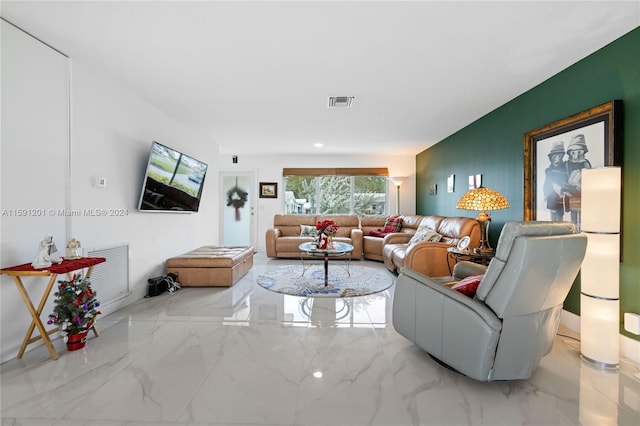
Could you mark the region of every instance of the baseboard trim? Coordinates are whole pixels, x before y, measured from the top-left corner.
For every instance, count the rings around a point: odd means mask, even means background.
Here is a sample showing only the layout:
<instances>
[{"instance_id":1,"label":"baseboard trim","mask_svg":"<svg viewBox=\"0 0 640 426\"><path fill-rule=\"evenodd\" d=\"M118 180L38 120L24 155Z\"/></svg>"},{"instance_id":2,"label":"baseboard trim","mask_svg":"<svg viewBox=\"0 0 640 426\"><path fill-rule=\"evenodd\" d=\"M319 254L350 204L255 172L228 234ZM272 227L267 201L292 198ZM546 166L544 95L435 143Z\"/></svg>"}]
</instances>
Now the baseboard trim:
<instances>
[{"instance_id":1,"label":"baseboard trim","mask_svg":"<svg viewBox=\"0 0 640 426\"><path fill-rule=\"evenodd\" d=\"M619 335L620 347L620 356L626 358L640 364L640 341L635 340L621 334ZM562 312L560 321L561 325L579 334L580 332L580 316L564 310Z\"/></svg>"}]
</instances>

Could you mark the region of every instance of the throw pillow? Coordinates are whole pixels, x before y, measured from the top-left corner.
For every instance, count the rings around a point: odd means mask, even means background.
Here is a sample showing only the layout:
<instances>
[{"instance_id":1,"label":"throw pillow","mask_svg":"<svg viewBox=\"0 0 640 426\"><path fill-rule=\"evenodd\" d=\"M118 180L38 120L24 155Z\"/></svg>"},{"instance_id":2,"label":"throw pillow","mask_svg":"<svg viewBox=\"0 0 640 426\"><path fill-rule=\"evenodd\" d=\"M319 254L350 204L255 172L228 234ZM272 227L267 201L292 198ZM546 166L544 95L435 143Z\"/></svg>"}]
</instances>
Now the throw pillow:
<instances>
[{"instance_id":1,"label":"throw pillow","mask_svg":"<svg viewBox=\"0 0 640 426\"><path fill-rule=\"evenodd\" d=\"M315 226L301 225L300 224L301 229L300 236L314 237L317 233L316 228Z\"/></svg>"},{"instance_id":2,"label":"throw pillow","mask_svg":"<svg viewBox=\"0 0 640 426\"><path fill-rule=\"evenodd\" d=\"M437 233L437 232L432 230L428 228L424 228L420 227L413 236L409 242L410 245L413 244L424 241L434 242L438 242L443 236Z\"/></svg>"},{"instance_id":3,"label":"throw pillow","mask_svg":"<svg viewBox=\"0 0 640 426\"><path fill-rule=\"evenodd\" d=\"M379 237L384 238L388 233L383 232L381 229L377 229L379 230L371 230L369 233L370 236Z\"/></svg>"},{"instance_id":4,"label":"throw pillow","mask_svg":"<svg viewBox=\"0 0 640 426\"><path fill-rule=\"evenodd\" d=\"M474 297L477 289L482 279L483 274L476 275L471 275L466 277L451 287L451 289L455 290L465 295L470 297Z\"/></svg>"},{"instance_id":5,"label":"throw pillow","mask_svg":"<svg viewBox=\"0 0 640 426\"><path fill-rule=\"evenodd\" d=\"M389 233L398 232L401 230L402 224L402 218L401 218L397 216L391 216L387 218L385 222L385 226L383 230L384 233Z\"/></svg>"}]
</instances>

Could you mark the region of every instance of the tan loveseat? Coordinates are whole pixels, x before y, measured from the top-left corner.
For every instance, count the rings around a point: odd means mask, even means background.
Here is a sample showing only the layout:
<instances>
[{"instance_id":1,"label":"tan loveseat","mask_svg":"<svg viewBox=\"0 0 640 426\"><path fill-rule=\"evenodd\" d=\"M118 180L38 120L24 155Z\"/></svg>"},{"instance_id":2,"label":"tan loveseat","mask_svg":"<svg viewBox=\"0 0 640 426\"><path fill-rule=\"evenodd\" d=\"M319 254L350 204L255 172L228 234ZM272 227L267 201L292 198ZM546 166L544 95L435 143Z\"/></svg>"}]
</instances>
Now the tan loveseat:
<instances>
[{"instance_id":1,"label":"tan loveseat","mask_svg":"<svg viewBox=\"0 0 640 426\"><path fill-rule=\"evenodd\" d=\"M266 242L266 253L268 257L293 258L301 258L301 253L298 246L305 242L311 242L313 238L310 236L301 236L302 225L315 227L317 222L328 219L334 221L338 227L338 231L334 241L348 243L353 245L352 259L361 259L363 250L363 234L359 227L359 218L355 215L296 215L276 214L274 217L274 225L272 229L268 229L265 236Z\"/></svg>"},{"instance_id":2,"label":"tan loveseat","mask_svg":"<svg viewBox=\"0 0 640 426\"><path fill-rule=\"evenodd\" d=\"M361 220L361 228L363 232L363 254L366 259L383 261L390 271L399 271L402 266L431 277L446 276L450 275L455 260L448 255L447 249L456 245L460 239L466 236L470 237L470 248L478 245L480 238L480 229L478 220L465 217L424 216L416 215L401 215L402 227L399 232L390 233L383 237L369 236L370 231L384 229L387 216L363 216ZM439 242L422 241L412 244L408 243L421 225L428 228L441 235Z\"/></svg>"}]
</instances>

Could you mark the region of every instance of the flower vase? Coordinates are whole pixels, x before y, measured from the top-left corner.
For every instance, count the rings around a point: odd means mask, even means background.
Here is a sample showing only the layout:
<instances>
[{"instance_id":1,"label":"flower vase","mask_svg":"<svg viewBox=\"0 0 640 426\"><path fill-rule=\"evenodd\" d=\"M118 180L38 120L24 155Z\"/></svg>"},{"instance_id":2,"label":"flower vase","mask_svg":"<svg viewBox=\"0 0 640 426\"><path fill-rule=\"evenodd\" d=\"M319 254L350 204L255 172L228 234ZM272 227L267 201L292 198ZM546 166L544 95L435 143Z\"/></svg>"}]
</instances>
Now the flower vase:
<instances>
[{"instance_id":1,"label":"flower vase","mask_svg":"<svg viewBox=\"0 0 640 426\"><path fill-rule=\"evenodd\" d=\"M85 330L76 334L69 334L67 337L67 343L66 341L68 351L73 351L78 350L85 347L88 331L89 330Z\"/></svg>"},{"instance_id":2,"label":"flower vase","mask_svg":"<svg viewBox=\"0 0 640 426\"><path fill-rule=\"evenodd\" d=\"M327 249L334 249L333 237L332 235L328 235L327 238Z\"/></svg>"},{"instance_id":3,"label":"flower vase","mask_svg":"<svg viewBox=\"0 0 640 426\"><path fill-rule=\"evenodd\" d=\"M328 238L327 235L323 234L320 236L319 247L321 249L327 249L328 242Z\"/></svg>"}]
</instances>

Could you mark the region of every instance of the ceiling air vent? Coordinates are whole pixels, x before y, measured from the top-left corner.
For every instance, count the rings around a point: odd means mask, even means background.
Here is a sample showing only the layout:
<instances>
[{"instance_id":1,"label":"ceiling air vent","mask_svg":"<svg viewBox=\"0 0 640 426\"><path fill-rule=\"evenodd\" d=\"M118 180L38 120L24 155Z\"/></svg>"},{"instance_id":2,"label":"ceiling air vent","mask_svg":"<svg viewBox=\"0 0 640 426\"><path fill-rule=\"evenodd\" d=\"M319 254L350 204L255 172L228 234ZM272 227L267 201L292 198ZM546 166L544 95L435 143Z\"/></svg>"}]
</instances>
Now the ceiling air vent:
<instances>
[{"instance_id":1,"label":"ceiling air vent","mask_svg":"<svg viewBox=\"0 0 640 426\"><path fill-rule=\"evenodd\" d=\"M355 97L351 96L333 96L329 98L328 103L328 107L330 108L349 107L353 106L355 101Z\"/></svg>"}]
</instances>

